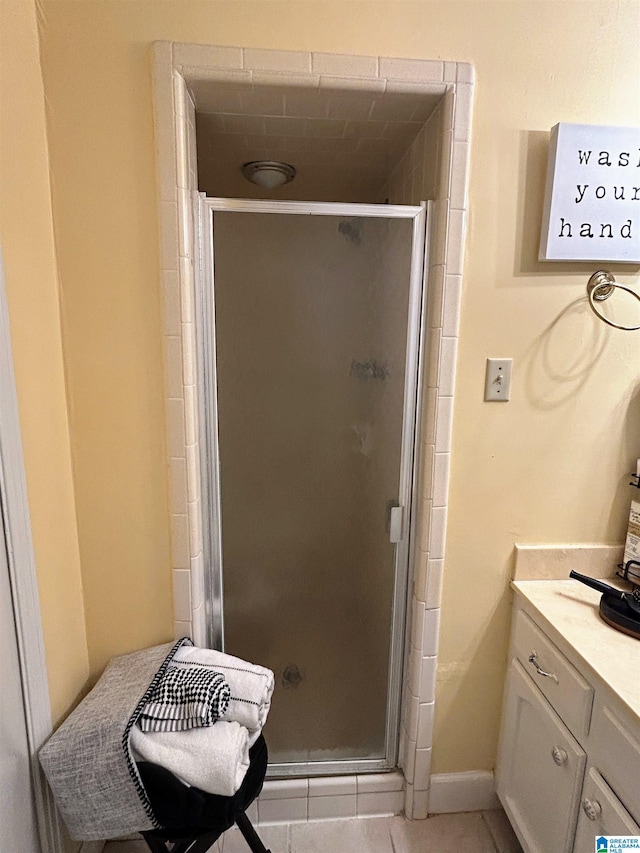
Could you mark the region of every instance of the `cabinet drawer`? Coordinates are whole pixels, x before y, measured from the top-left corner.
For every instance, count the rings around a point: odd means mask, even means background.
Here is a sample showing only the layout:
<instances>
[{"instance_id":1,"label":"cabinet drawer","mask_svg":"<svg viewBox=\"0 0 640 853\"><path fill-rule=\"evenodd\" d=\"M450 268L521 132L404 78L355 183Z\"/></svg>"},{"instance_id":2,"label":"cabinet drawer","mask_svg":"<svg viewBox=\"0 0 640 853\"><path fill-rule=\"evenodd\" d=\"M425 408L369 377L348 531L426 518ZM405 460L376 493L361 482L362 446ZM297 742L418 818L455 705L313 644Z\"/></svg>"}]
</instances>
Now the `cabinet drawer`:
<instances>
[{"instance_id":1,"label":"cabinet drawer","mask_svg":"<svg viewBox=\"0 0 640 853\"><path fill-rule=\"evenodd\" d=\"M628 727L615 715L609 707L605 706L594 715L589 744L590 758L597 767L601 774L637 822L640 822L640 745L637 729L633 735Z\"/></svg>"},{"instance_id":2,"label":"cabinet drawer","mask_svg":"<svg viewBox=\"0 0 640 853\"><path fill-rule=\"evenodd\" d=\"M515 655L535 683L574 735L579 737L588 735L593 699L593 689L557 648L523 611L519 610L516 615L514 638L514 647Z\"/></svg>"},{"instance_id":3,"label":"cabinet drawer","mask_svg":"<svg viewBox=\"0 0 640 853\"><path fill-rule=\"evenodd\" d=\"M601 776L594 768L590 768L585 778L578 821L573 853L583 853L594 849L594 839L599 836L620 835L640 835L640 829Z\"/></svg>"}]
</instances>

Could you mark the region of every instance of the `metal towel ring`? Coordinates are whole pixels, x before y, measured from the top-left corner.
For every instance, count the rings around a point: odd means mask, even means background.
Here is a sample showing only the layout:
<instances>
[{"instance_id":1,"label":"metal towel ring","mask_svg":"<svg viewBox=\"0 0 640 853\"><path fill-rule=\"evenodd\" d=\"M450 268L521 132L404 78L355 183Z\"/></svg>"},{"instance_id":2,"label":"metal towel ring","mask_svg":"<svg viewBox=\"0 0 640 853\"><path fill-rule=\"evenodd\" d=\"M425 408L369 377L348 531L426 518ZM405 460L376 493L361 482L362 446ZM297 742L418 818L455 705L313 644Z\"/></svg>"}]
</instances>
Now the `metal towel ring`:
<instances>
[{"instance_id":1,"label":"metal towel ring","mask_svg":"<svg viewBox=\"0 0 640 853\"><path fill-rule=\"evenodd\" d=\"M600 302L608 299L616 288L620 289L628 293L640 301L640 295L629 287L615 282L614 276L610 273L604 270L600 270L593 274L588 281L587 288L589 303L592 309L597 316L606 323L611 326L618 329L630 331L640 330L640 325L634 326L626 326L615 323L607 318L597 310L595 302Z\"/></svg>"}]
</instances>

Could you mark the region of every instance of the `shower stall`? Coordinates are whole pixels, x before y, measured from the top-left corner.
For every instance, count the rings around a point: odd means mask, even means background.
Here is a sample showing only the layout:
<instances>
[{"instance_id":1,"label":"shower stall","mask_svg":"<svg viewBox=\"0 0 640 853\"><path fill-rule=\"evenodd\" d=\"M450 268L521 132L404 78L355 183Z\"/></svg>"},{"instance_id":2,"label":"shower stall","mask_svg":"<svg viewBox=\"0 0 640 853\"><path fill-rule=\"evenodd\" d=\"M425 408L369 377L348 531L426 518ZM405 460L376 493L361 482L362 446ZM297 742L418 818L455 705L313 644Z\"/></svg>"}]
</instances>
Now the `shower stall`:
<instances>
[{"instance_id":1,"label":"shower stall","mask_svg":"<svg viewBox=\"0 0 640 853\"><path fill-rule=\"evenodd\" d=\"M250 201L199 197L199 301L202 479L205 486L207 615L210 645L275 670L276 688L265 733L269 745L272 775L289 776L379 771L396 767L410 551L424 292L426 206Z\"/></svg>"}]
</instances>

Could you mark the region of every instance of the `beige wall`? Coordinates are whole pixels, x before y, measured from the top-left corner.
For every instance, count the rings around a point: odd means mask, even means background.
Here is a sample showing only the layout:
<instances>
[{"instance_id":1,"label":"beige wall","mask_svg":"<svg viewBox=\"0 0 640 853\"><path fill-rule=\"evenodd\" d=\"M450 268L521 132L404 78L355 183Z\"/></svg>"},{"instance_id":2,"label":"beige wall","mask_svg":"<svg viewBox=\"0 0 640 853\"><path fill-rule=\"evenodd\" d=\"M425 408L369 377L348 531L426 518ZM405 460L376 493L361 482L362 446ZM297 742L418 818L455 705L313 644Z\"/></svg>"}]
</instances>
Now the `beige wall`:
<instances>
[{"instance_id":1,"label":"beige wall","mask_svg":"<svg viewBox=\"0 0 640 853\"><path fill-rule=\"evenodd\" d=\"M3 254L30 509L53 715L57 722L81 692L89 673L73 490L58 298L58 284L54 247L43 92L39 60L35 8L32 0L1 0L0 5L0 242Z\"/></svg>"},{"instance_id":2,"label":"beige wall","mask_svg":"<svg viewBox=\"0 0 640 853\"><path fill-rule=\"evenodd\" d=\"M263 2L236 0L165 2L43 0L42 48L52 163L54 212L59 252L79 526L90 658L94 670L116 651L169 636L171 617L162 395L161 333L149 46L154 39L261 47L468 61L476 66L477 80L471 167L470 209L454 430L454 444L434 758L435 772L493 767L508 623L508 582L513 542L619 541L629 498L623 474L640 452L640 336L615 332L593 319L584 301L585 285L594 265L543 265L536 262L548 133L557 121L628 125L639 123L639 5L625 2L434 2L430 0ZM482 400L485 358L490 355L514 357L513 394L510 404L486 405ZM619 267L621 281L633 282L638 270Z\"/></svg>"}]
</instances>

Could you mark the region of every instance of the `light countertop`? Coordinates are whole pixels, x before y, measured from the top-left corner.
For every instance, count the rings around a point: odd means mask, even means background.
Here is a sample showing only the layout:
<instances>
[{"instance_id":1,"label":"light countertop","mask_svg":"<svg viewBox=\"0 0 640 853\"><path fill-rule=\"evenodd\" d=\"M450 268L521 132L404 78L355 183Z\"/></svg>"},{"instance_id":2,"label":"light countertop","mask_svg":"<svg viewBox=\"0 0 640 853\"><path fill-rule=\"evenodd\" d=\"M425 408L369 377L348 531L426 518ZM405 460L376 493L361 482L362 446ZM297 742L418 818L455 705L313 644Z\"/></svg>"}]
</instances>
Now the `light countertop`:
<instances>
[{"instance_id":1,"label":"light countertop","mask_svg":"<svg viewBox=\"0 0 640 853\"><path fill-rule=\"evenodd\" d=\"M520 598L522 606L534 619L551 639L562 647L562 642L569 644L586 676L590 672L609 687L640 721L640 640L618 631L607 624L599 617L598 608L601 594L572 579L561 580L540 580L512 581L512 587Z\"/></svg>"}]
</instances>

